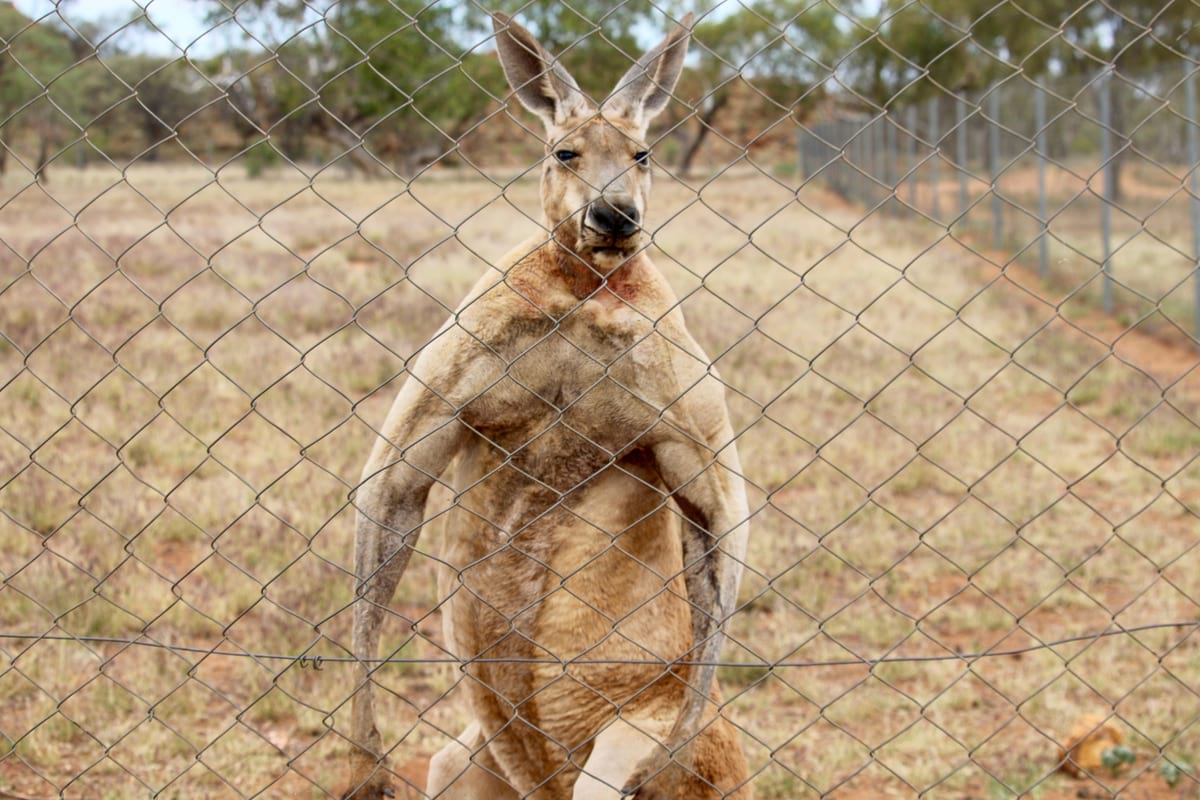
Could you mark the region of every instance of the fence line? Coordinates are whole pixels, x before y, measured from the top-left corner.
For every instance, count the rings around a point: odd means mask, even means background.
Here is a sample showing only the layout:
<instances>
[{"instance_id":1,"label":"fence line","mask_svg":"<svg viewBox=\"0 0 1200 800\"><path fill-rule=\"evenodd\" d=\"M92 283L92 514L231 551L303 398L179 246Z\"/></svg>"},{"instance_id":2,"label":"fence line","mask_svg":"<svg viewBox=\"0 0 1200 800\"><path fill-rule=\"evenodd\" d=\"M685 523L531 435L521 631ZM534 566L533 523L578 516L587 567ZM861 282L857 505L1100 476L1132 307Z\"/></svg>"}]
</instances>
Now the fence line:
<instances>
[{"instance_id":1,"label":"fence line","mask_svg":"<svg viewBox=\"0 0 1200 800\"><path fill-rule=\"evenodd\" d=\"M535 664L585 666L622 664L629 665L667 667L715 666L725 668L759 669L864 666L873 667L880 664L923 663L946 661L971 662L989 658L1018 656L1063 645L1155 630L1182 628L1200 628L1200 620L1156 623L1078 635L1018 648L970 653L957 653L939 656L898 656L818 661L704 661L685 659L666 661L654 659L617 659L575 658L567 660L548 658L499 658L477 657L464 659L445 657L391 657L360 659L350 656L312 656L307 653L291 654L233 651L116 637L53 635L37 635L0 631L0 639L44 641L68 641L125 645L213 656L285 661L302 664L307 658L317 665L328 663L413 664L451 664L463 666L470 664Z\"/></svg>"},{"instance_id":2,"label":"fence line","mask_svg":"<svg viewBox=\"0 0 1200 800\"><path fill-rule=\"evenodd\" d=\"M1026 137L1000 121L1004 83L997 83L986 90L986 113L962 93L952 94L955 117L949 130L943 127L944 112L937 93L926 101L924 124L919 124L916 104L903 110L904 125L897 123L900 113L889 106L878 116L843 115L836 121L814 121L801 129L797 138L802 176L821 181L851 201L870 203L879 190L907 198L907 207L896 213L915 211L934 222L952 222L944 217L940 162L951 163L959 179L959 213L966 216L972 207L969 185L973 180L969 134L972 120L982 121L986 143L981 149L991 196L991 214L986 224L992 251L1011 254L1014 261L1022 260L1024 248L1009 241L1013 235L1006 228L1006 218L1025 213L1040 220L1036 264L1041 278L1054 281L1050 251L1052 242L1062 240L1056 229L1068 216L1075 217L1091 193L1101 201L1097 202L1100 252L1094 257L1102 277L1099 303L1106 314L1115 314L1115 287L1138 294L1125 283L1114 284L1116 249L1129 246L1132 236L1114 248L1113 211L1122 207L1117 198L1117 163L1128 154L1145 155L1127 143L1114 148L1113 94L1117 74L1110 69L1094 79L1099 165L1088 178L1098 180L1098 189L1075 192L1052 216L1049 209L1048 164L1071 170L1052 155L1046 134L1049 128L1061 125L1062 112L1047 118L1046 98L1052 90L1041 84L1031 84L1033 131ZM1195 94L1196 69L1188 60L1183 80L1184 108L1176 115L1192 165L1199 151ZM1024 154L1032 155L1037 176L1032 208L1027 208L1002 186L1004 180ZM1200 211L1189 222L1192 258L1200 261ZM1183 182L1191 204L1200 203L1195 169L1187 168ZM903 147L894 139L874 142L876 126L903 132ZM1191 301L1189 328L1200 332L1200 293ZM866 159L860 149L839 150L836 142L871 143L872 159ZM1002 154L1006 133L1023 138L1019 153ZM908 177L898 183L885 165L910 164ZM954 138L954 160L948 158L943 144L952 131ZM838 173L848 167L862 176L861 181L847 180ZM1141 233L1168 244L1142 225ZM1200 292L1200 278L1193 278L1194 294ZM929 150L918 159L918 146Z\"/></svg>"}]
</instances>

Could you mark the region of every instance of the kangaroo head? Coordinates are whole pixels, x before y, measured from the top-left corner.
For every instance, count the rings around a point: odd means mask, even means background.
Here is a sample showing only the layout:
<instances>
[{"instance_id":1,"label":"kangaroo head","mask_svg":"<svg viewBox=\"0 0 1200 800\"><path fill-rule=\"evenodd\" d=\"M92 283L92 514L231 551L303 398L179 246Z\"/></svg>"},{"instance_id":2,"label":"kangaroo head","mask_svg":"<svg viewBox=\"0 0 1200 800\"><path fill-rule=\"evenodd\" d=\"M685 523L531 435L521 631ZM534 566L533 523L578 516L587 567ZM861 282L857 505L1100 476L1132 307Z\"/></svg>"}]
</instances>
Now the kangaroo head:
<instances>
[{"instance_id":1,"label":"kangaroo head","mask_svg":"<svg viewBox=\"0 0 1200 800\"><path fill-rule=\"evenodd\" d=\"M621 79L598 109L582 92L561 64L549 55L530 32L502 13L492 14L500 62L509 83L522 104L541 118L546 128L546 153L540 181L544 223L556 242L606 273L644 246L647 233L642 228L652 181L646 132L651 120L666 107L681 71L688 44L692 15L688 13L663 41L643 55Z\"/></svg>"}]
</instances>

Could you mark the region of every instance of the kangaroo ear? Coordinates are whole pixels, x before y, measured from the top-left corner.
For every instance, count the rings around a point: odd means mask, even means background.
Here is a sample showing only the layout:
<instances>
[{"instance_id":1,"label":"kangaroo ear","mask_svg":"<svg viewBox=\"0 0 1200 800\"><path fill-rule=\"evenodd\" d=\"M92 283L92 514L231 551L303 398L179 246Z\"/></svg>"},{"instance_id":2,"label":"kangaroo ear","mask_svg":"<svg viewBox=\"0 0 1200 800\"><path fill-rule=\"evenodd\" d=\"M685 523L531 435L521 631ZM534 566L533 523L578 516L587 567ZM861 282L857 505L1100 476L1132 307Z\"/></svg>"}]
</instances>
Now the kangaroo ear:
<instances>
[{"instance_id":1,"label":"kangaroo ear","mask_svg":"<svg viewBox=\"0 0 1200 800\"><path fill-rule=\"evenodd\" d=\"M694 15L689 11L664 40L643 55L620 80L607 101L607 105L617 114L625 118L644 131L652 119L665 108L681 72L687 49Z\"/></svg>"},{"instance_id":2,"label":"kangaroo ear","mask_svg":"<svg viewBox=\"0 0 1200 800\"><path fill-rule=\"evenodd\" d=\"M493 11L492 16L498 53L504 73L515 94L524 106L542 118L547 126L563 123L572 116L587 110L589 104L573 78L558 61L550 57L530 32L503 13Z\"/></svg>"}]
</instances>

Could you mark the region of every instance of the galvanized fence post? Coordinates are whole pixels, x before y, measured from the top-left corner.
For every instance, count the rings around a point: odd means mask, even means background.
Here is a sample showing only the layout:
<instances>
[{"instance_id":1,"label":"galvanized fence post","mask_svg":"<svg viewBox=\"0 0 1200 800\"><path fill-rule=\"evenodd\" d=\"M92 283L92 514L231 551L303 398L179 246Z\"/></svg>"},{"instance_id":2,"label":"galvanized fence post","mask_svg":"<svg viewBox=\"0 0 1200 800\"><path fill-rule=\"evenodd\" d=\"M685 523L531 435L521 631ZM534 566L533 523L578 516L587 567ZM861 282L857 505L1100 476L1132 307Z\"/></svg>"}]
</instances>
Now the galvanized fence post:
<instances>
[{"instance_id":1,"label":"galvanized fence post","mask_svg":"<svg viewBox=\"0 0 1200 800\"><path fill-rule=\"evenodd\" d=\"M1184 65L1187 72L1185 85L1188 155L1189 162L1190 218L1192 234L1193 270L1193 287L1194 291L1193 310L1195 337L1200 340L1200 179L1197 174L1200 167L1200 135L1198 128L1196 89L1197 73L1195 63L1189 62Z\"/></svg>"},{"instance_id":2,"label":"galvanized fence post","mask_svg":"<svg viewBox=\"0 0 1200 800\"><path fill-rule=\"evenodd\" d=\"M1113 310L1113 300L1111 250L1111 207L1114 192L1112 162L1113 157L1111 124L1112 108L1112 75L1111 70L1101 78L1099 104L1100 102L1101 142L1101 169L1103 180L1103 187L1101 201L1101 231L1103 247L1103 257L1101 267L1103 274L1103 307L1105 312L1111 314Z\"/></svg>"},{"instance_id":3,"label":"galvanized fence post","mask_svg":"<svg viewBox=\"0 0 1200 800\"><path fill-rule=\"evenodd\" d=\"M797 172L797 184L804 183L808 175L805 143L805 138L806 128L802 125L797 128L796 139L797 160L796 164Z\"/></svg>"},{"instance_id":4,"label":"galvanized fence post","mask_svg":"<svg viewBox=\"0 0 1200 800\"><path fill-rule=\"evenodd\" d=\"M853 144L853 131L851 125L848 121L840 119L834 123L836 134L836 140L841 151L837 154L839 162L838 167L839 177L843 187L841 195L848 200L853 198L855 179L851 166L850 151Z\"/></svg>"},{"instance_id":5,"label":"galvanized fence post","mask_svg":"<svg viewBox=\"0 0 1200 800\"><path fill-rule=\"evenodd\" d=\"M852 131L847 121L840 119L832 123L833 133L833 141L837 143L838 152L836 152L836 171L840 194L847 199L851 199L853 188L853 177L849 164L849 155L848 151L850 146Z\"/></svg>"},{"instance_id":6,"label":"galvanized fence post","mask_svg":"<svg viewBox=\"0 0 1200 800\"><path fill-rule=\"evenodd\" d=\"M872 123L873 134L871 138L870 145L874 151L872 160L873 198L880 193L886 194L886 189L881 190L876 182L885 182L886 162L886 133L884 129L884 117L880 116L874 119ZM887 199L883 199L880 203L885 203Z\"/></svg>"},{"instance_id":7,"label":"galvanized fence post","mask_svg":"<svg viewBox=\"0 0 1200 800\"><path fill-rule=\"evenodd\" d=\"M885 186L885 211L890 213L895 211L893 200L895 192L895 157L894 153L895 137L895 131L886 109L883 118L882 145L880 151L883 164L883 171L882 175Z\"/></svg>"},{"instance_id":8,"label":"galvanized fence post","mask_svg":"<svg viewBox=\"0 0 1200 800\"><path fill-rule=\"evenodd\" d=\"M917 167L916 132L918 121L918 115L916 106L910 106L906 113L906 121L907 133L906 138L907 164L910 174L908 180L908 197L910 206L917 208Z\"/></svg>"},{"instance_id":9,"label":"galvanized fence post","mask_svg":"<svg viewBox=\"0 0 1200 800\"><path fill-rule=\"evenodd\" d=\"M931 195L930 216L936 220L940 220L940 212L938 192L938 161L940 157L940 137L938 121L938 99L936 95L930 98L928 111L929 137L931 149L931 155L929 160L930 170L930 180L929 180Z\"/></svg>"},{"instance_id":10,"label":"galvanized fence post","mask_svg":"<svg viewBox=\"0 0 1200 800\"><path fill-rule=\"evenodd\" d=\"M993 216L994 247L998 250L1002 249L1004 241L1003 220L1003 202L999 192L1000 166L1000 126L999 119L1000 107L999 84L991 89L988 97L989 103L989 173L991 181Z\"/></svg>"},{"instance_id":11,"label":"galvanized fence post","mask_svg":"<svg viewBox=\"0 0 1200 800\"><path fill-rule=\"evenodd\" d=\"M879 118L875 117L869 122L868 135L864 143L866 148L865 163L869 165L867 170L870 204L874 206L878 205L880 174L882 165L879 155L881 135L881 130Z\"/></svg>"},{"instance_id":12,"label":"galvanized fence post","mask_svg":"<svg viewBox=\"0 0 1200 800\"><path fill-rule=\"evenodd\" d=\"M853 183L855 199L859 202L866 203L866 180L862 164L863 144L863 139L865 135L865 126L860 122L854 131L852 141L850 162L852 171L851 175Z\"/></svg>"},{"instance_id":13,"label":"galvanized fence post","mask_svg":"<svg viewBox=\"0 0 1200 800\"><path fill-rule=\"evenodd\" d=\"M842 146L841 154L846 184L846 190L845 195L848 200L856 199L857 193L858 177L853 167L853 160L852 156L855 145L855 130L853 121L846 121L840 124L844 126L843 134L839 136Z\"/></svg>"},{"instance_id":14,"label":"galvanized fence post","mask_svg":"<svg viewBox=\"0 0 1200 800\"><path fill-rule=\"evenodd\" d=\"M1034 96L1035 102L1035 152L1037 164L1038 217L1041 228L1039 239L1039 276L1044 279L1048 277L1049 270L1048 237L1049 224L1048 215L1048 204L1046 184L1046 163L1048 158L1045 129L1046 125L1046 90L1040 85L1035 88Z\"/></svg>"},{"instance_id":15,"label":"galvanized fence post","mask_svg":"<svg viewBox=\"0 0 1200 800\"><path fill-rule=\"evenodd\" d=\"M860 159L860 168L863 174L863 203L868 207L874 204L875 193L874 176L876 167L874 152L874 142L875 132L874 117L865 123L860 141L861 150Z\"/></svg>"},{"instance_id":16,"label":"galvanized fence post","mask_svg":"<svg viewBox=\"0 0 1200 800\"><path fill-rule=\"evenodd\" d=\"M969 205L968 176L967 120L967 107L968 103L965 96L959 98L956 104L957 113L956 122L956 161L959 179L960 213L965 215Z\"/></svg>"},{"instance_id":17,"label":"galvanized fence post","mask_svg":"<svg viewBox=\"0 0 1200 800\"><path fill-rule=\"evenodd\" d=\"M855 131L854 122L850 120L838 120L836 124L837 134L837 140L840 144L841 151L840 156L841 161L840 168L844 189L842 193L847 200L855 199L857 183L857 175L853 169L851 156L854 145L854 139Z\"/></svg>"}]
</instances>

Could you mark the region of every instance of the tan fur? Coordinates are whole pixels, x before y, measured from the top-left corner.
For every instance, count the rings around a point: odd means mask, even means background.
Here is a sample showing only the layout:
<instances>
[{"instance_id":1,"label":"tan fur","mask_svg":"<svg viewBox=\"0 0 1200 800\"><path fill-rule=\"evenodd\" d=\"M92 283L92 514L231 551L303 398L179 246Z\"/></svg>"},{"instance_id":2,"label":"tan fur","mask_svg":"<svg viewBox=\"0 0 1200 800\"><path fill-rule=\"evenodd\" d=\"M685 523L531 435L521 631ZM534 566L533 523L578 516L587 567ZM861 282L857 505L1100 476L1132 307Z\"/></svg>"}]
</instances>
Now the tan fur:
<instances>
[{"instance_id":1,"label":"tan fur","mask_svg":"<svg viewBox=\"0 0 1200 800\"><path fill-rule=\"evenodd\" d=\"M355 654L364 660L376 656L380 623L423 524L424 503L435 480L450 485L458 500L445 519L447 560L457 568L446 613L447 639L463 666L474 721L470 730L436 756L430 784L444 797L472 797L499 777L522 798L617 797L623 787L638 798L748 797L747 770L734 729L719 714L713 667L668 666L681 659L714 662L720 654L720 623L733 611L747 533L747 505L721 384L686 327L669 286L644 253L644 231L614 242L583 224L588 205L614 191L644 214L651 175L632 156L645 148L646 109L662 108L631 69L625 92L604 115L571 99L521 96L547 120L549 154L565 148L580 153L571 168L549 157L541 180L547 235L524 242L499 264L504 280L485 275L421 354L399 395L372 452L356 502L360 512L356 559L360 598L355 607ZM364 665L352 706L352 797L380 797L387 780L374 715L371 669ZM547 58L526 31L497 14L497 31L514 30L513 42L498 41L508 75L535 73L523 58ZM654 55L687 38L679 29L638 64L673 85L679 63ZM565 72L536 82L536 92L572 92ZM579 781L591 763L608 778ZM638 763L619 764L629 753L638 753Z\"/></svg>"}]
</instances>

